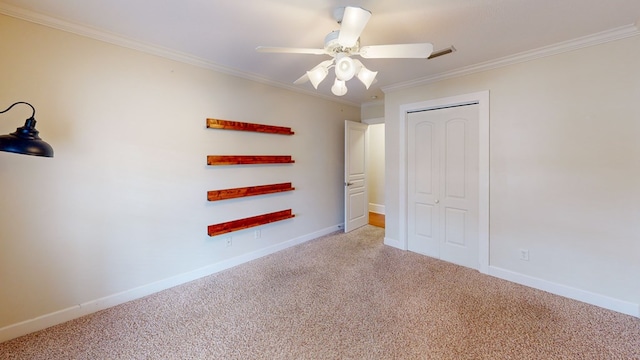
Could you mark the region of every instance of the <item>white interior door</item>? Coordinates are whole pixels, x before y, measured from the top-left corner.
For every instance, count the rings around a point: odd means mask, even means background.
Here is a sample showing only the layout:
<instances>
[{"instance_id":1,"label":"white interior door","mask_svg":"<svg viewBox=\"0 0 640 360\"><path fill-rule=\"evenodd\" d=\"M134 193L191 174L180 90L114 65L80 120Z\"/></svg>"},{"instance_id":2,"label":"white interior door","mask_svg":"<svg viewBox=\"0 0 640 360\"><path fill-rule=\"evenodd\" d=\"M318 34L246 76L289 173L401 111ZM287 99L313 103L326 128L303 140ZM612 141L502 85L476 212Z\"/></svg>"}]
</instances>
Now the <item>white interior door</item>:
<instances>
[{"instance_id":1,"label":"white interior door","mask_svg":"<svg viewBox=\"0 0 640 360\"><path fill-rule=\"evenodd\" d=\"M367 168L368 142L368 125L366 124L349 121L345 121L345 179L344 183L345 189L344 195L345 211L345 232L349 232L353 230L368 224L369 219L368 208L368 194L366 174Z\"/></svg>"},{"instance_id":2,"label":"white interior door","mask_svg":"<svg viewBox=\"0 0 640 360\"><path fill-rule=\"evenodd\" d=\"M408 113L407 131L408 209L408 246L409 250L475 269L479 268L478 242L478 105L468 105L448 108Z\"/></svg>"}]
</instances>

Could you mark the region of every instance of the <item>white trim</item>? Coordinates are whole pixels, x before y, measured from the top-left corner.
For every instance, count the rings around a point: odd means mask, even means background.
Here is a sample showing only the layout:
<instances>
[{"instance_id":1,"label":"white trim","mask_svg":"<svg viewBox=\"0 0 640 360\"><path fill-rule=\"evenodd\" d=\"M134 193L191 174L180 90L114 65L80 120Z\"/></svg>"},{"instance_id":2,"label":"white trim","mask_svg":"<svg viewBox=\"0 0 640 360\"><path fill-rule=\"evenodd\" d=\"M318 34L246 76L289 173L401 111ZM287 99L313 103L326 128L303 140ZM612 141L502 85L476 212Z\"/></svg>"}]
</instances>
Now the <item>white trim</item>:
<instances>
[{"instance_id":1,"label":"white trim","mask_svg":"<svg viewBox=\"0 0 640 360\"><path fill-rule=\"evenodd\" d=\"M183 284L205 277L236 266L283 250L340 230L344 227L342 223L268 247L235 257L185 273L101 298L93 300L38 317L0 328L0 343L33 332L40 330L96 312L130 301L134 300Z\"/></svg>"},{"instance_id":2,"label":"white trim","mask_svg":"<svg viewBox=\"0 0 640 360\"><path fill-rule=\"evenodd\" d=\"M339 97L326 95L289 84L268 79L259 75L220 65L200 57L159 46L124 37L113 33L66 21L0 2L0 13L12 17L42 25L67 32L127 48L187 64L268 85L312 96L317 97L351 106L360 107L361 104L352 102Z\"/></svg>"},{"instance_id":3,"label":"white trim","mask_svg":"<svg viewBox=\"0 0 640 360\"><path fill-rule=\"evenodd\" d=\"M388 238L390 237L385 237L383 242L385 246L386 245L389 246L403 250L406 250L403 246L402 242L396 239Z\"/></svg>"},{"instance_id":4,"label":"white trim","mask_svg":"<svg viewBox=\"0 0 640 360\"><path fill-rule=\"evenodd\" d=\"M479 121L478 125L479 147L479 209L478 213L479 219L478 238L479 266L478 270L482 273L487 273L489 264L489 90L479 92L401 105L399 109L400 156L399 167L399 215L400 221L399 234L401 244L400 249L408 250L407 221L407 195L407 168L407 138L406 121L408 112L441 108L451 106L477 103L479 107Z\"/></svg>"},{"instance_id":5,"label":"white trim","mask_svg":"<svg viewBox=\"0 0 640 360\"><path fill-rule=\"evenodd\" d=\"M385 213L385 205L377 204L373 203L369 203L368 208L369 212L371 212L384 215Z\"/></svg>"},{"instance_id":6,"label":"white trim","mask_svg":"<svg viewBox=\"0 0 640 360\"><path fill-rule=\"evenodd\" d=\"M489 275L502 279L568 298L632 316L640 318L640 304L625 301L598 294L556 283L493 266L489 266Z\"/></svg>"},{"instance_id":7,"label":"white trim","mask_svg":"<svg viewBox=\"0 0 640 360\"><path fill-rule=\"evenodd\" d=\"M0 13L9 16L68 32L147 53L165 58L261 83L301 93L352 106L366 107L379 105L384 100L378 100L360 104L351 102L338 97L329 96L285 83L270 80L258 75L219 65L205 59L170 49L126 38L116 34L82 25L69 22L4 3L0 3ZM390 85L380 88L385 93L406 88L427 84L442 80L471 74L562 53L634 36L640 35L640 30L637 23L623 26L575 39L477 64L430 76Z\"/></svg>"},{"instance_id":8,"label":"white trim","mask_svg":"<svg viewBox=\"0 0 640 360\"><path fill-rule=\"evenodd\" d=\"M640 35L640 30L636 24L631 24L598 33L559 43L552 45L539 48L492 60L442 73L390 85L382 87L382 91L386 93L394 91L432 83L443 80L472 74L541 58L559 54L587 47L593 46L634 36Z\"/></svg>"},{"instance_id":9,"label":"white trim","mask_svg":"<svg viewBox=\"0 0 640 360\"><path fill-rule=\"evenodd\" d=\"M385 122L385 118L383 117L377 117L379 118L362 119L361 122L369 125L384 124Z\"/></svg>"}]
</instances>

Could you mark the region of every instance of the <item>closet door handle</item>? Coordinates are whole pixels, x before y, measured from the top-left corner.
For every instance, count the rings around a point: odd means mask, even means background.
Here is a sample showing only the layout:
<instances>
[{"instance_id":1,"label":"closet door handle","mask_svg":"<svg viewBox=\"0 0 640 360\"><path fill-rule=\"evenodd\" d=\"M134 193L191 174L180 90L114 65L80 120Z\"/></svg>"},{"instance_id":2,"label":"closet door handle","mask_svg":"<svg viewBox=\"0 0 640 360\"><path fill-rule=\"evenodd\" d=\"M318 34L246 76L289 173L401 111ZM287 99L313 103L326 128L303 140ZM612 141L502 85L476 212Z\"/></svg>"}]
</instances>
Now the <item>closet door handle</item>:
<instances>
[{"instance_id":1,"label":"closet door handle","mask_svg":"<svg viewBox=\"0 0 640 360\"><path fill-rule=\"evenodd\" d=\"M439 200L435 200L435 204L439 204Z\"/></svg>"}]
</instances>

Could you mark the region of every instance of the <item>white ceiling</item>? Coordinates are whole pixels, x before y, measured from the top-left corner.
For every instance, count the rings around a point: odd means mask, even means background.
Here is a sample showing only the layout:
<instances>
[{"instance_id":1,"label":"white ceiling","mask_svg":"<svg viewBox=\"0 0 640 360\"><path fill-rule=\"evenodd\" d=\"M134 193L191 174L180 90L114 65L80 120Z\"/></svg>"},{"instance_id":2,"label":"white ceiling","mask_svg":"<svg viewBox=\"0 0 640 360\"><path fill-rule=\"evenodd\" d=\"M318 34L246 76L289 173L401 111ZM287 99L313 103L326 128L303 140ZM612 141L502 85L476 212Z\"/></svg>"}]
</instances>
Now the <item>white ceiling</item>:
<instances>
[{"instance_id":1,"label":"white ceiling","mask_svg":"<svg viewBox=\"0 0 640 360\"><path fill-rule=\"evenodd\" d=\"M361 45L432 42L436 50L453 45L457 49L455 53L431 60L415 59L362 59L367 68L379 71L377 82L368 91L356 79L346 83L350 91L339 100L357 104L372 101L372 97L383 98L381 88L418 79L429 78L458 69L633 24L640 20L640 0L300 0L66 0L62 1L40 0L0 0L0 12L11 13L17 10L44 15L134 41L183 53L233 73L335 98L329 90L333 80L328 77L316 91L309 82L296 86L291 83L327 57L314 55L258 53L253 50L259 45L293 47L322 48L325 35L339 28L332 15L334 8L348 5L366 8L374 13L361 37Z\"/></svg>"}]
</instances>

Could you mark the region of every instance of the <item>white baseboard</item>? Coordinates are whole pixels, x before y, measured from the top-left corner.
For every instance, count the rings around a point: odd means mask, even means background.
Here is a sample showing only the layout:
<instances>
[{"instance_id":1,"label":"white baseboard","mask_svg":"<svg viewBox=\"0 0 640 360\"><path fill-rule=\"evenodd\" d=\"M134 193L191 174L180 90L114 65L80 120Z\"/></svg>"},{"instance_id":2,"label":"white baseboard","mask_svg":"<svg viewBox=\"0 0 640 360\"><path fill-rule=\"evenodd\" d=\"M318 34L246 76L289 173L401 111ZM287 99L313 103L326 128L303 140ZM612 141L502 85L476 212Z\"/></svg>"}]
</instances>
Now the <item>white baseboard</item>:
<instances>
[{"instance_id":1,"label":"white baseboard","mask_svg":"<svg viewBox=\"0 0 640 360\"><path fill-rule=\"evenodd\" d=\"M372 203L369 203L368 208L369 212L372 212L384 215L385 213L385 205L376 204Z\"/></svg>"},{"instance_id":2,"label":"white baseboard","mask_svg":"<svg viewBox=\"0 0 640 360\"><path fill-rule=\"evenodd\" d=\"M628 315L640 318L640 304L630 302L613 298L583 290L560 284L518 273L508 270L493 266L489 266L489 275L547 292L586 303Z\"/></svg>"},{"instance_id":3,"label":"white baseboard","mask_svg":"<svg viewBox=\"0 0 640 360\"><path fill-rule=\"evenodd\" d=\"M235 257L188 272L135 288L77 305L38 317L0 328L0 342L2 342L37 331L99 311L130 301L198 279L277 252L343 229L343 224L339 224L268 247Z\"/></svg>"},{"instance_id":4,"label":"white baseboard","mask_svg":"<svg viewBox=\"0 0 640 360\"><path fill-rule=\"evenodd\" d=\"M389 237L385 237L383 242L384 244L385 245L400 249L401 250L407 250L399 240L390 238Z\"/></svg>"}]
</instances>

